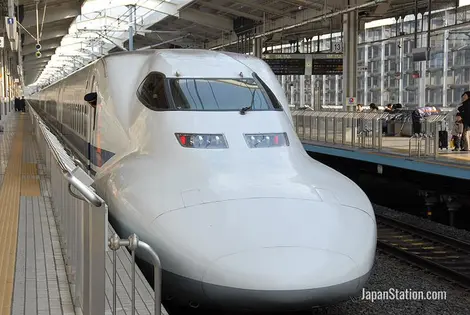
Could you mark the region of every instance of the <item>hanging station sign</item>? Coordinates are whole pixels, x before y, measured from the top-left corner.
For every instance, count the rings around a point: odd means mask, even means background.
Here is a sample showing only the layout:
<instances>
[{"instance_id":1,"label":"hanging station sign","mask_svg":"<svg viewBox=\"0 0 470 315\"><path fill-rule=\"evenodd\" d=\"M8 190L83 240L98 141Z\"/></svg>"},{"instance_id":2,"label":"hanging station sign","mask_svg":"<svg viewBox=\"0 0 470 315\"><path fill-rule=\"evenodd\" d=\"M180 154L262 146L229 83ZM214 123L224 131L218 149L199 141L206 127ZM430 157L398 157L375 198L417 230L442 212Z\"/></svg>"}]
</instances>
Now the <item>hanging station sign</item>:
<instances>
[{"instance_id":1,"label":"hanging station sign","mask_svg":"<svg viewBox=\"0 0 470 315\"><path fill-rule=\"evenodd\" d=\"M276 75L343 75L343 54L329 53L288 53L286 54L264 54L262 57L264 61L268 64Z\"/></svg>"}]
</instances>

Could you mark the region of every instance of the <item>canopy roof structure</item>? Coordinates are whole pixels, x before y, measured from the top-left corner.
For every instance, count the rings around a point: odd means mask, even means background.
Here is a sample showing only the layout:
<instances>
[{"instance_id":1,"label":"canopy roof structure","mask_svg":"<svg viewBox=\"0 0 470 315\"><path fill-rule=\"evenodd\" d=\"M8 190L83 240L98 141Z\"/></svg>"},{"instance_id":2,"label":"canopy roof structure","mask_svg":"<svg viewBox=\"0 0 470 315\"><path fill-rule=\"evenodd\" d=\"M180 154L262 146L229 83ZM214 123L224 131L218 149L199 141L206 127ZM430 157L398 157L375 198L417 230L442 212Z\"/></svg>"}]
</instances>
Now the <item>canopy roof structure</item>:
<instances>
[{"instance_id":1,"label":"canopy roof structure","mask_svg":"<svg viewBox=\"0 0 470 315\"><path fill-rule=\"evenodd\" d=\"M42 55L39 59L33 54L24 59L25 84L42 86L49 84L100 57L106 54L113 48L128 50L129 27L132 26L137 35L144 34L145 30L159 21L167 17L176 15L181 7L187 4L191 0L87 0L82 5L80 15L75 14L73 21L68 20L69 24L67 30L63 29L64 20L60 21L62 28L58 27L50 32L58 35L50 40L51 34L41 40L41 51ZM23 47L23 54L35 53L35 47ZM48 8L51 0L44 1ZM27 42L34 41L30 35ZM39 16L43 14L44 10L40 9ZM46 20L49 12L46 7Z\"/></svg>"},{"instance_id":2,"label":"canopy roof structure","mask_svg":"<svg viewBox=\"0 0 470 315\"><path fill-rule=\"evenodd\" d=\"M57 21L58 15L50 14L47 8L44 29L48 31L41 37L42 56L36 59L34 46L26 46L33 38L27 38L23 52L25 56L24 62L25 84L37 87L48 85L105 54L129 48L129 26L135 30L132 43L133 49L150 48L178 48L237 49L237 39L241 32L251 29L248 39L261 37L266 44L273 45L329 33L342 31L342 14L352 10L357 10L361 27L368 23L386 18L404 17L415 12L417 6L419 13L425 13L429 8L429 0L294 0L86 0L82 5L80 0L40 0L41 9L45 4L49 9L54 2L62 11L61 19ZM431 0L432 11L455 6L456 0ZM36 0L18 0L26 3L30 6ZM73 7L69 11L65 10L68 6ZM44 13L40 8L39 17ZM31 21L36 22L29 14ZM77 6L80 2L81 11ZM48 23L55 18L55 22Z\"/></svg>"}]
</instances>

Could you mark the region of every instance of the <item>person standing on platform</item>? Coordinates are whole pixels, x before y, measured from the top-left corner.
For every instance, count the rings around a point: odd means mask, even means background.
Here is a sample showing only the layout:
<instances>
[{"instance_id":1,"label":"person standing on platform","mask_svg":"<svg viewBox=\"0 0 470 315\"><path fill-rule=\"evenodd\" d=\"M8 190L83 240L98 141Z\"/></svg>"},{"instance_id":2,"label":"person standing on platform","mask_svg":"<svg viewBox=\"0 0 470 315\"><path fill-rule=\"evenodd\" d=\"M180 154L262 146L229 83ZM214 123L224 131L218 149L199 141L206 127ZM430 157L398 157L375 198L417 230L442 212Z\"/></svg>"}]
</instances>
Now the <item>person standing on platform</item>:
<instances>
[{"instance_id":1,"label":"person standing on platform","mask_svg":"<svg viewBox=\"0 0 470 315\"><path fill-rule=\"evenodd\" d=\"M452 131L452 140L454 144L455 149L454 147L453 151L460 151L461 145L460 147L462 132L463 134L463 124L460 113L457 113L456 118Z\"/></svg>"},{"instance_id":2,"label":"person standing on platform","mask_svg":"<svg viewBox=\"0 0 470 315\"><path fill-rule=\"evenodd\" d=\"M20 109L20 101L18 97L15 97L14 99L14 103L15 111L19 111Z\"/></svg>"},{"instance_id":3,"label":"person standing on platform","mask_svg":"<svg viewBox=\"0 0 470 315\"><path fill-rule=\"evenodd\" d=\"M25 107L26 105L25 100L23 95L20 101L19 99L20 109L20 111L25 112Z\"/></svg>"},{"instance_id":4,"label":"person standing on platform","mask_svg":"<svg viewBox=\"0 0 470 315\"><path fill-rule=\"evenodd\" d=\"M467 91L462 94L462 104L458 109L458 110L461 115L463 122L463 133L461 139L462 152L463 151L468 151L470 142L470 91Z\"/></svg>"}]
</instances>

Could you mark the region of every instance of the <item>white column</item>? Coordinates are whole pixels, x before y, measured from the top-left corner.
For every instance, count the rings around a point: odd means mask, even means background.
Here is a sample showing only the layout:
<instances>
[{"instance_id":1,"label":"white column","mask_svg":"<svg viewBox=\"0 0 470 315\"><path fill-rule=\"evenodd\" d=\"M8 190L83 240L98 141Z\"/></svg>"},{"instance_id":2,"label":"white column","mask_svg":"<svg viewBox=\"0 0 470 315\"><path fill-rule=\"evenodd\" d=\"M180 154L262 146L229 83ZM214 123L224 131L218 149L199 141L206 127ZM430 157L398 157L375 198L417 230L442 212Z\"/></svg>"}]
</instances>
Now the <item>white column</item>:
<instances>
[{"instance_id":1,"label":"white column","mask_svg":"<svg viewBox=\"0 0 470 315\"><path fill-rule=\"evenodd\" d=\"M358 31L358 21L357 10L343 15L343 35L344 33L343 42L344 51L343 68L343 95L342 100L343 109L348 110L346 106L348 98L352 97L356 98L357 94L357 53Z\"/></svg>"},{"instance_id":2,"label":"white column","mask_svg":"<svg viewBox=\"0 0 470 315\"><path fill-rule=\"evenodd\" d=\"M380 58L380 71L381 75L380 90L381 98L380 96L381 102L380 100L381 106L385 106L385 102L387 101L385 98L385 92L384 94L385 87L384 83L385 77L384 75L385 71L385 41L381 41ZM381 28L381 35L382 39L385 39L385 28L383 25Z\"/></svg>"},{"instance_id":3,"label":"white column","mask_svg":"<svg viewBox=\"0 0 470 315\"><path fill-rule=\"evenodd\" d=\"M443 77L442 86L443 84L442 91L442 101L443 107L447 107L448 102L447 97L447 91L448 67L448 63L449 45L448 41L449 31L445 29L444 33L443 62ZM445 13L444 22L444 26L448 26L449 13L446 9Z\"/></svg>"},{"instance_id":4,"label":"white column","mask_svg":"<svg viewBox=\"0 0 470 315\"><path fill-rule=\"evenodd\" d=\"M368 105L370 103L368 99L368 79L367 81L369 71L368 66L368 59L369 61L368 51L369 45L365 45L364 48L364 66L365 68L363 77L364 81L364 105Z\"/></svg>"}]
</instances>

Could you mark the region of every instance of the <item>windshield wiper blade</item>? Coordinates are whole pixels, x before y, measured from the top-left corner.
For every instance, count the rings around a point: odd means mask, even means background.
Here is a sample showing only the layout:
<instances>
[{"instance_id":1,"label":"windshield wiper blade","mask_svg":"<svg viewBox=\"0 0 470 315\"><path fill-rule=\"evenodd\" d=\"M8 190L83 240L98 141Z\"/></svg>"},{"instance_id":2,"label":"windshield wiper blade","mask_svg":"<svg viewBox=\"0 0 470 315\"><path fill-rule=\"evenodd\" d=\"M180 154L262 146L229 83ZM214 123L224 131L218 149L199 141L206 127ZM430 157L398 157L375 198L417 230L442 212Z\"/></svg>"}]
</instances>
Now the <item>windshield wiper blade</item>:
<instances>
[{"instance_id":1,"label":"windshield wiper blade","mask_svg":"<svg viewBox=\"0 0 470 315\"><path fill-rule=\"evenodd\" d=\"M245 115L246 111L250 110L252 109L252 105L250 106L241 108L240 110L240 114L243 115Z\"/></svg>"}]
</instances>

